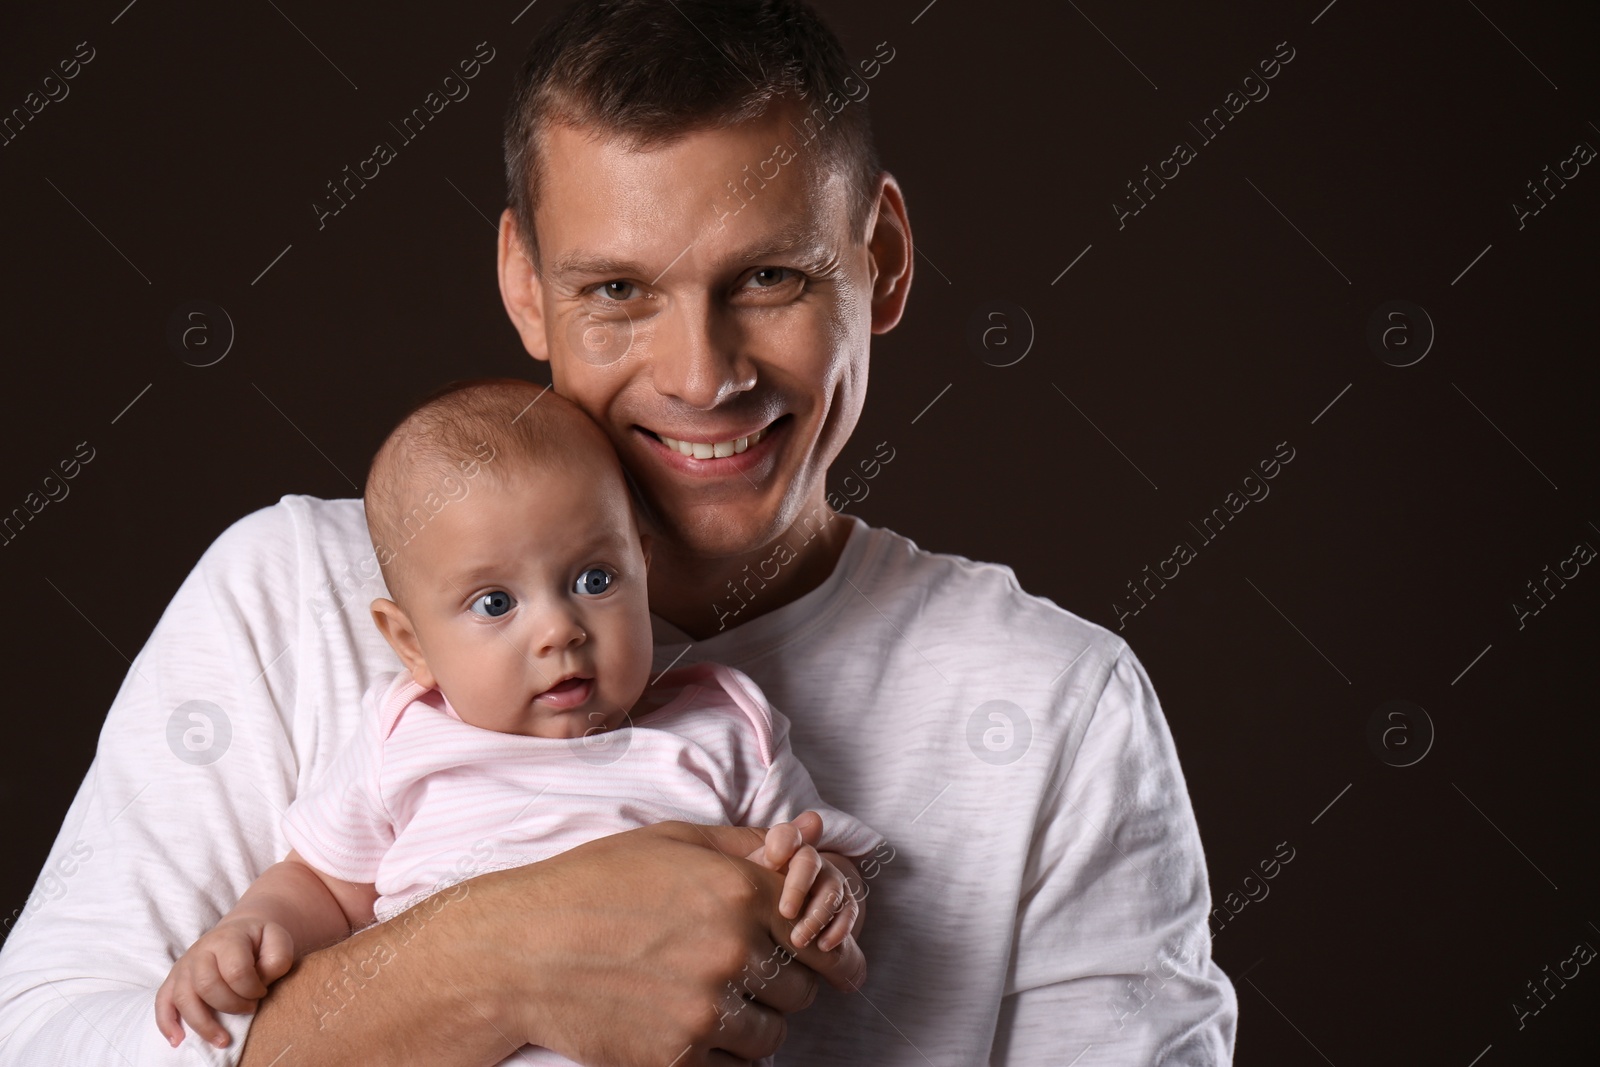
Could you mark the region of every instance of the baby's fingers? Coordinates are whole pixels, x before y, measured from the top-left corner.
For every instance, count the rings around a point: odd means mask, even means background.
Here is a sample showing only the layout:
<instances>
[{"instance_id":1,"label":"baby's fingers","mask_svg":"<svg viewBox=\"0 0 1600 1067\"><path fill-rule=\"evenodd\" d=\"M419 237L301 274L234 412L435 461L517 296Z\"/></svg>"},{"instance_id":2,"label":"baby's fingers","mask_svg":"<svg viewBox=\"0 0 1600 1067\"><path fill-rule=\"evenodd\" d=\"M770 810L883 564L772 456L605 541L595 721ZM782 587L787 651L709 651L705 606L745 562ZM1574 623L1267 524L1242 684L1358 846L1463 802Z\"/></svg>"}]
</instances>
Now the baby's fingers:
<instances>
[{"instance_id":1,"label":"baby's fingers","mask_svg":"<svg viewBox=\"0 0 1600 1067\"><path fill-rule=\"evenodd\" d=\"M217 954L209 952L199 960L193 971L193 989L198 999L211 1008L231 1014L244 1014L254 1011L255 999L240 996L232 986L233 975L224 970L224 964ZM253 957L247 957L251 978L259 984L259 978L255 977ZM179 1003L180 1011L183 1006L180 999ZM238 964L230 964L234 969Z\"/></svg>"},{"instance_id":2,"label":"baby's fingers","mask_svg":"<svg viewBox=\"0 0 1600 1067\"><path fill-rule=\"evenodd\" d=\"M295 957L293 940L287 929L276 923L269 922L264 925L261 936L261 943L257 959L257 970L263 983L271 983L282 977L292 967Z\"/></svg>"},{"instance_id":3,"label":"baby's fingers","mask_svg":"<svg viewBox=\"0 0 1600 1067\"><path fill-rule=\"evenodd\" d=\"M781 870L804 844L801 833L793 823L782 823L773 826L768 830L761 859L757 861L771 870Z\"/></svg>"},{"instance_id":4,"label":"baby's fingers","mask_svg":"<svg viewBox=\"0 0 1600 1067\"><path fill-rule=\"evenodd\" d=\"M791 823L801 835L803 842L815 846L820 844L824 826L822 817L817 811L808 809L796 817Z\"/></svg>"},{"instance_id":5,"label":"baby's fingers","mask_svg":"<svg viewBox=\"0 0 1600 1067\"><path fill-rule=\"evenodd\" d=\"M155 1013L158 1029L174 1048L183 1042L185 1034L181 1016L174 1003L175 977L170 973L158 990L155 1000Z\"/></svg>"},{"instance_id":6,"label":"baby's fingers","mask_svg":"<svg viewBox=\"0 0 1600 1067\"><path fill-rule=\"evenodd\" d=\"M804 845L790 859L784 885L780 898L779 911L785 918L794 919L800 915L808 894L823 867L823 862L815 849L809 845Z\"/></svg>"},{"instance_id":7,"label":"baby's fingers","mask_svg":"<svg viewBox=\"0 0 1600 1067\"><path fill-rule=\"evenodd\" d=\"M859 902L847 893L843 905L826 925L817 939L817 947L823 951L831 951L844 941L853 931L859 912Z\"/></svg>"},{"instance_id":8,"label":"baby's fingers","mask_svg":"<svg viewBox=\"0 0 1600 1067\"><path fill-rule=\"evenodd\" d=\"M238 1004L220 1002L207 995L207 1002L220 1010L235 1014L253 1011L254 1003L266 994L266 987L257 969L255 946L251 941L242 938L218 944L214 950L217 971L226 987L219 995L226 998L231 994L232 1000ZM202 989L208 995L212 990Z\"/></svg>"},{"instance_id":9,"label":"baby's fingers","mask_svg":"<svg viewBox=\"0 0 1600 1067\"><path fill-rule=\"evenodd\" d=\"M172 1005L182 1018L195 1033L218 1048L228 1047L231 1037L223 1026L219 1023L198 984L179 977L172 992ZM180 1026L177 1030L178 1041L182 1040L182 1030ZM164 1028L170 1043L173 1035Z\"/></svg>"},{"instance_id":10,"label":"baby's fingers","mask_svg":"<svg viewBox=\"0 0 1600 1067\"><path fill-rule=\"evenodd\" d=\"M840 918L844 919L843 929L847 934L853 926L857 904L849 892L841 873L832 864L825 864L805 904L805 913L796 926L791 938L797 947L808 943L822 933L831 931ZM836 938L828 943L819 942L819 947L826 951L836 945L843 938Z\"/></svg>"}]
</instances>

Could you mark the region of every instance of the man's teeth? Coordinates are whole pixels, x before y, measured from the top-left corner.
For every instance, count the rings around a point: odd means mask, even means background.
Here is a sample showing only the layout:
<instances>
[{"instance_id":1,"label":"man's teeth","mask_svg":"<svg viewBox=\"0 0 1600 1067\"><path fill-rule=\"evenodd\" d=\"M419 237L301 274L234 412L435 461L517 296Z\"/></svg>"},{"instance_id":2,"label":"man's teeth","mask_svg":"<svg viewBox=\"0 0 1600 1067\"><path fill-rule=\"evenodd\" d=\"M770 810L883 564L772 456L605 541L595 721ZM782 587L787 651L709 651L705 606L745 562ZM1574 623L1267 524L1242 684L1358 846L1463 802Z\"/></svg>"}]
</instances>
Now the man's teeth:
<instances>
[{"instance_id":1,"label":"man's teeth","mask_svg":"<svg viewBox=\"0 0 1600 1067\"><path fill-rule=\"evenodd\" d=\"M743 452L763 439L767 432L766 427L752 435L715 443L681 441L664 435L657 435L664 445L685 455L700 459L722 458Z\"/></svg>"}]
</instances>

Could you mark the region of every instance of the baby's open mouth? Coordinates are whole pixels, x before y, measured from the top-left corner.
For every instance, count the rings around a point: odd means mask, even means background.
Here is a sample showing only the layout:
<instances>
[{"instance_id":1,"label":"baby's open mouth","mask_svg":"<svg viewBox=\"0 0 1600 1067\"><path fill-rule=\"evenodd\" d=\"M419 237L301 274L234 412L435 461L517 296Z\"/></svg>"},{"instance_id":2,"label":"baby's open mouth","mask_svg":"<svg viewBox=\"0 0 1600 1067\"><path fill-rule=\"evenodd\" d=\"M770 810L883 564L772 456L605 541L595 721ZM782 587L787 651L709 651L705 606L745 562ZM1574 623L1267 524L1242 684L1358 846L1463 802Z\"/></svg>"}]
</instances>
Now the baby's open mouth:
<instances>
[{"instance_id":1,"label":"baby's open mouth","mask_svg":"<svg viewBox=\"0 0 1600 1067\"><path fill-rule=\"evenodd\" d=\"M563 709L577 706L588 700L593 688L593 679L582 677L572 677L557 683L534 698L536 702Z\"/></svg>"}]
</instances>

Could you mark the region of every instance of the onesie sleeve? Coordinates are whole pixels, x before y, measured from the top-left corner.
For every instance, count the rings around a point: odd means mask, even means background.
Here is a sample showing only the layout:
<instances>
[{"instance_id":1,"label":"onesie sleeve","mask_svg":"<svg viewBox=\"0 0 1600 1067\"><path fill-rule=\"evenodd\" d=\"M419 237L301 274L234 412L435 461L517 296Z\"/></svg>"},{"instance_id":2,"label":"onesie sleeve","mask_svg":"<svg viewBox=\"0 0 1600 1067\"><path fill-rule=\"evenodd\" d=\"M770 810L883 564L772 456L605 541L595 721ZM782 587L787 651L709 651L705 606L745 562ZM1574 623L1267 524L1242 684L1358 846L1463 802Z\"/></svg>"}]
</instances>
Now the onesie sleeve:
<instances>
[{"instance_id":1,"label":"onesie sleeve","mask_svg":"<svg viewBox=\"0 0 1600 1067\"><path fill-rule=\"evenodd\" d=\"M395 686L393 680L385 677L369 689L363 697L361 722L357 731L343 743L336 757L290 805L284 815L283 830L286 839L307 863L324 873L351 883L376 883L379 864L395 838L394 826L381 795L382 735L381 711L385 695Z\"/></svg>"},{"instance_id":2,"label":"onesie sleeve","mask_svg":"<svg viewBox=\"0 0 1600 1067\"><path fill-rule=\"evenodd\" d=\"M791 820L806 810L815 810L823 819L823 832L819 850L860 858L888 842L884 836L854 817L822 800L807 769L793 753L789 739L790 723L782 713L768 706L767 710L772 722L771 761L757 788L743 820L743 825L766 826Z\"/></svg>"}]
</instances>

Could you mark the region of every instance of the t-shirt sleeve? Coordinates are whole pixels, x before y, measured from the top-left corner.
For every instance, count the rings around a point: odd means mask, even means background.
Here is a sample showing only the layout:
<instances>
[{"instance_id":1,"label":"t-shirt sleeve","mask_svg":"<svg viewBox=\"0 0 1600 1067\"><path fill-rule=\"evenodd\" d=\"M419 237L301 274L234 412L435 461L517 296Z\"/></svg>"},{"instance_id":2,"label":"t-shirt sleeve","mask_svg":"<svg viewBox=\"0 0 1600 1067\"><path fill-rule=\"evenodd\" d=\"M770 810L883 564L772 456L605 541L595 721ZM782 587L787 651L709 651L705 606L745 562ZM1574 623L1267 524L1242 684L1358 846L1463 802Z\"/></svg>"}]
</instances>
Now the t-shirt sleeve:
<instances>
[{"instance_id":1,"label":"t-shirt sleeve","mask_svg":"<svg viewBox=\"0 0 1600 1067\"><path fill-rule=\"evenodd\" d=\"M379 864L394 839L394 825L383 803L380 781L382 759L379 706L390 685L386 679L368 690L362 701L362 717L358 730L344 741L334 759L292 803L284 814L283 831L292 848L310 865L324 873L351 883L375 883Z\"/></svg>"},{"instance_id":2,"label":"t-shirt sleeve","mask_svg":"<svg viewBox=\"0 0 1600 1067\"><path fill-rule=\"evenodd\" d=\"M823 832L819 850L852 857L862 856L882 846L888 839L855 817L822 801L808 771L793 753L789 740L790 726L788 719L776 709L769 709L772 722L772 759L746 813L743 825L766 826L791 820L806 810L815 810L823 819Z\"/></svg>"},{"instance_id":3,"label":"t-shirt sleeve","mask_svg":"<svg viewBox=\"0 0 1600 1067\"><path fill-rule=\"evenodd\" d=\"M296 524L286 505L278 504L241 519L217 538L177 590L129 670L106 714L92 762L65 818L38 883L0 953L0 1055L5 1063L121 1067L150 1064L219 1065L237 1063L251 1016L220 1015L234 1042L226 1050L192 1039L172 1050L154 1025L153 996L175 959L234 904L256 875L281 857L277 824L297 761L286 723L292 713L300 647L297 609L303 599Z\"/></svg>"},{"instance_id":4,"label":"t-shirt sleeve","mask_svg":"<svg viewBox=\"0 0 1600 1067\"><path fill-rule=\"evenodd\" d=\"M1224 1065L1232 1062L1238 1008L1233 985L1211 958L1208 924L1210 893L1199 832L1171 735L1151 682L1131 649L1124 647L1113 665L1077 752L1063 752L1038 817L1026 865L1015 930L1013 968L1004 993L991 1061L993 1067L1045 1067L1095 1046L1086 1063Z\"/></svg>"}]
</instances>

